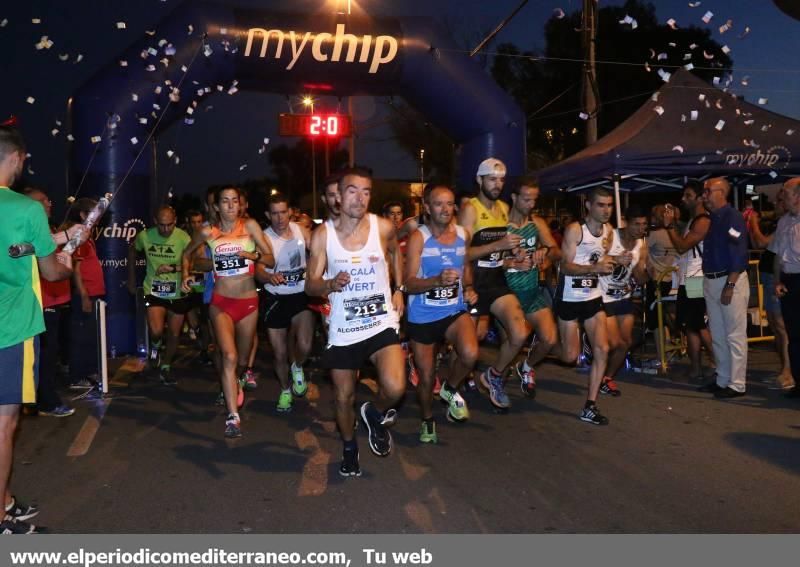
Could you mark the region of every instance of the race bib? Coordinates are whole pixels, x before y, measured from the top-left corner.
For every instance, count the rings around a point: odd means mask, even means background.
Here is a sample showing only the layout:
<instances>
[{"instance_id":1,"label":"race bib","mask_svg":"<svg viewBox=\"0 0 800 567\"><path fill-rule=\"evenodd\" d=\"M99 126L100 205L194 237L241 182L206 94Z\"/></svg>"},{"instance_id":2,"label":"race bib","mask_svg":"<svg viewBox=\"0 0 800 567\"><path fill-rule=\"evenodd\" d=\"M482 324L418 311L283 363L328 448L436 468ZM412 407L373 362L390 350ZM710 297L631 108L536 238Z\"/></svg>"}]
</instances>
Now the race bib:
<instances>
[{"instance_id":1,"label":"race bib","mask_svg":"<svg viewBox=\"0 0 800 567\"><path fill-rule=\"evenodd\" d=\"M459 284L457 283L450 286L438 287L425 292L424 303L428 305L436 306L455 305L458 301Z\"/></svg>"},{"instance_id":2,"label":"race bib","mask_svg":"<svg viewBox=\"0 0 800 567\"><path fill-rule=\"evenodd\" d=\"M387 314L387 305L383 294L379 294L373 296L351 299L344 301L345 317L345 321L350 321L383 316Z\"/></svg>"},{"instance_id":3,"label":"race bib","mask_svg":"<svg viewBox=\"0 0 800 567\"><path fill-rule=\"evenodd\" d=\"M249 273L249 267L246 259L237 255L228 255L226 256L219 256L215 258L214 269L217 274L225 276L229 276Z\"/></svg>"},{"instance_id":4,"label":"race bib","mask_svg":"<svg viewBox=\"0 0 800 567\"><path fill-rule=\"evenodd\" d=\"M502 260L501 258L502 252L494 252L485 259L478 260L477 266L483 268L497 268L502 266Z\"/></svg>"},{"instance_id":5,"label":"race bib","mask_svg":"<svg viewBox=\"0 0 800 567\"><path fill-rule=\"evenodd\" d=\"M579 278L573 277L572 282L572 289L583 289L596 288L598 284L598 279L595 277Z\"/></svg>"},{"instance_id":6,"label":"race bib","mask_svg":"<svg viewBox=\"0 0 800 567\"><path fill-rule=\"evenodd\" d=\"M177 282L173 281L169 281L153 280L151 287L151 291L153 296L161 298L172 298L176 296L177 292Z\"/></svg>"},{"instance_id":7,"label":"race bib","mask_svg":"<svg viewBox=\"0 0 800 567\"><path fill-rule=\"evenodd\" d=\"M285 285L292 287L296 286L300 284L304 281L305 277L305 270L302 268L294 270L286 271L281 272L285 280Z\"/></svg>"}]
</instances>

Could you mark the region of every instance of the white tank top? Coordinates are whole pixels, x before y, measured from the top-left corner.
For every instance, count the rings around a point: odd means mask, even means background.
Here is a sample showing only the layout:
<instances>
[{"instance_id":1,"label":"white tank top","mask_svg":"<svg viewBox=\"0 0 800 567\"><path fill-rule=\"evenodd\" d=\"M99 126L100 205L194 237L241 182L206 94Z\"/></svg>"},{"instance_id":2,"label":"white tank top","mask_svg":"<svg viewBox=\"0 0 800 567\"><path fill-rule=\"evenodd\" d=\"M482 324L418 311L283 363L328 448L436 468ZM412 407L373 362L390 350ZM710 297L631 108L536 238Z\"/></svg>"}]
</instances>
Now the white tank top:
<instances>
[{"instance_id":1,"label":"white tank top","mask_svg":"<svg viewBox=\"0 0 800 567\"><path fill-rule=\"evenodd\" d=\"M688 250L683 254L679 256L677 265L678 269L677 280L678 278L678 286L684 286L686 277L703 276L702 264L703 242L702 239L697 245ZM694 222L699 218L707 215L699 215L693 219L688 224L683 234L684 238L688 235Z\"/></svg>"},{"instance_id":2,"label":"white tank top","mask_svg":"<svg viewBox=\"0 0 800 567\"><path fill-rule=\"evenodd\" d=\"M285 280L284 284L278 285L264 284L264 288L270 293L278 295L289 295L303 292L305 288L306 254L306 244L302 231L296 223L290 222L289 227L291 235L288 239L280 236L270 227L263 231L266 237L270 241L275 259L275 268L266 268L267 273L282 273Z\"/></svg>"},{"instance_id":3,"label":"white tank top","mask_svg":"<svg viewBox=\"0 0 800 567\"><path fill-rule=\"evenodd\" d=\"M328 344L335 346L347 346L370 338L387 329L399 330L399 319L391 301L391 292L388 266L381 243L378 219L374 214L368 214L370 227L367 242L362 249L355 251L346 250L341 244L332 221L326 221L326 245L327 265L324 277L328 279L334 278L341 270L350 273L350 282L341 292L328 294L331 307L329 323Z\"/></svg>"},{"instance_id":4,"label":"white tank top","mask_svg":"<svg viewBox=\"0 0 800 567\"><path fill-rule=\"evenodd\" d=\"M632 255L632 260L629 266L616 265L612 274L601 276L599 281L602 293L603 302L608 303L630 298L632 293L632 288L630 282L633 269L640 260L642 247L645 245L644 239L637 239L636 243L631 251ZM627 250L623 245L618 229L612 231L613 241L610 249L608 253L611 256L618 256Z\"/></svg>"},{"instance_id":5,"label":"white tank top","mask_svg":"<svg viewBox=\"0 0 800 567\"><path fill-rule=\"evenodd\" d=\"M608 242L611 237L611 228L608 224L603 225L603 230L600 236L593 236L586 224L582 222L581 227L582 232L581 241L577 246L573 263L584 265L594 264L605 255L608 247ZM601 297L602 292L599 286L599 278L595 275L570 276L565 274L562 292L562 300L566 302L576 302L593 300Z\"/></svg>"}]
</instances>

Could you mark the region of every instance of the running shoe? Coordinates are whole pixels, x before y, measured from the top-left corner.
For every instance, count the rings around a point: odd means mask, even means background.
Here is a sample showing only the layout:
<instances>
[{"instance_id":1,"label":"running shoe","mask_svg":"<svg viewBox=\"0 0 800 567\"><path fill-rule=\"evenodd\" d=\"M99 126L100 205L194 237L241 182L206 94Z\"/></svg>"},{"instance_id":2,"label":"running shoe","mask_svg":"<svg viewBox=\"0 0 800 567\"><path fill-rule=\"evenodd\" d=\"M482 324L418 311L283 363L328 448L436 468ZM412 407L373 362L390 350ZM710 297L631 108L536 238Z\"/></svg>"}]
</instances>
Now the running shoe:
<instances>
[{"instance_id":1,"label":"running shoe","mask_svg":"<svg viewBox=\"0 0 800 567\"><path fill-rule=\"evenodd\" d=\"M523 395L532 399L536 397L536 390L535 369L531 368L526 371L523 367L523 363L520 363L515 366L516 375L520 378L520 388Z\"/></svg>"},{"instance_id":2,"label":"running shoe","mask_svg":"<svg viewBox=\"0 0 800 567\"><path fill-rule=\"evenodd\" d=\"M59 405L54 408L49 410L45 410L39 409L38 415L42 416L57 417L67 417L72 415L75 413L75 409L64 405Z\"/></svg>"},{"instance_id":3,"label":"running shoe","mask_svg":"<svg viewBox=\"0 0 800 567\"><path fill-rule=\"evenodd\" d=\"M69 385L69 389L74 390L82 390L94 388L97 384L93 381L88 378L84 378Z\"/></svg>"},{"instance_id":4,"label":"running shoe","mask_svg":"<svg viewBox=\"0 0 800 567\"><path fill-rule=\"evenodd\" d=\"M227 438L238 438L242 436L242 434L239 416L234 414L229 414L226 420L225 425L225 429L224 436Z\"/></svg>"},{"instance_id":5,"label":"running shoe","mask_svg":"<svg viewBox=\"0 0 800 567\"><path fill-rule=\"evenodd\" d=\"M162 366L159 371L159 375L162 385L167 386L173 386L177 385L177 381L172 374L171 367L167 366Z\"/></svg>"},{"instance_id":6,"label":"running shoe","mask_svg":"<svg viewBox=\"0 0 800 567\"><path fill-rule=\"evenodd\" d=\"M343 451L343 459L339 469L339 474L344 477L355 476L361 476L361 471L359 463L359 456L358 449L347 451Z\"/></svg>"},{"instance_id":7,"label":"running shoe","mask_svg":"<svg viewBox=\"0 0 800 567\"><path fill-rule=\"evenodd\" d=\"M369 446L373 453L379 456L388 456L392 449L392 437L389 431L382 423L383 417L371 402L365 402L360 409L360 414L364 423L368 430L368 436Z\"/></svg>"},{"instance_id":8,"label":"running shoe","mask_svg":"<svg viewBox=\"0 0 800 567\"><path fill-rule=\"evenodd\" d=\"M302 397L306 395L308 388L307 382L306 382L302 366L297 367L294 363L291 365L292 385L292 393L298 397Z\"/></svg>"},{"instance_id":9,"label":"running shoe","mask_svg":"<svg viewBox=\"0 0 800 567\"><path fill-rule=\"evenodd\" d=\"M38 515L39 511L37 506L27 505L19 501L12 495L12 502L5 507L5 515L19 521L26 521Z\"/></svg>"},{"instance_id":10,"label":"running shoe","mask_svg":"<svg viewBox=\"0 0 800 567\"><path fill-rule=\"evenodd\" d=\"M282 390L279 396L276 409L280 413L286 413L292 410L293 399L291 390Z\"/></svg>"},{"instance_id":11,"label":"running shoe","mask_svg":"<svg viewBox=\"0 0 800 567\"><path fill-rule=\"evenodd\" d=\"M0 525L0 535L4 535L21 534L26 535L33 534L44 533L44 530L26 522L14 518L9 515L6 515Z\"/></svg>"},{"instance_id":12,"label":"running shoe","mask_svg":"<svg viewBox=\"0 0 800 567\"><path fill-rule=\"evenodd\" d=\"M584 407L579 417L580 420L589 423L596 425L608 425L609 421L606 417L600 414L598 409L596 405L592 405L588 407Z\"/></svg>"},{"instance_id":13,"label":"running shoe","mask_svg":"<svg viewBox=\"0 0 800 567\"><path fill-rule=\"evenodd\" d=\"M447 419L452 422L463 422L468 420L470 416L466 402L457 390L451 390L448 386L444 386L441 390L441 401L448 403Z\"/></svg>"},{"instance_id":14,"label":"running shoe","mask_svg":"<svg viewBox=\"0 0 800 567\"><path fill-rule=\"evenodd\" d=\"M591 365L593 358L593 351L590 343L588 339L588 335L584 332L581 334L582 352L582 358L583 362L587 365Z\"/></svg>"},{"instance_id":15,"label":"running shoe","mask_svg":"<svg viewBox=\"0 0 800 567\"><path fill-rule=\"evenodd\" d=\"M480 374L480 381L483 386L488 389L491 403L495 406L502 409L510 407L511 403L504 389L504 383L502 375L495 375L489 368Z\"/></svg>"},{"instance_id":16,"label":"running shoe","mask_svg":"<svg viewBox=\"0 0 800 567\"><path fill-rule=\"evenodd\" d=\"M416 389L419 383L419 376L414 363L413 359L413 355L409 354L407 358L407 377L410 384Z\"/></svg>"},{"instance_id":17,"label":"running shoe","mask_svg":"<svg viewBox=\"0 0 800 567\"><path fill-rule=\"evenodd\" d=\"M420 428L420 434L419 439L421 443L427 443L434 444L438 443L438 437L436 431L435 422L431 421L422 421Z\"/></svg>"},{"instance_id":18,"label":"running shoe","mask_svg":"<svg viewBox=\"0 0 800 567\"><path fill-rule=\"evenodd\" d=\"M612 378L604 378L602 382L599 390L601 394L608 395L615 397L621 396L621 391L618 387L615 382Z\"/></svg>"},{"instance_id":19,"label":"running shoe","mask_svg":"<svg viewBox=\"0 0 800 567\"><path fill-rule=\"evenodd\" d=\"M245 391L252 391L256 389L258 385L256 379L255 374L251 368L247 368L242 375L240 379L242 386Z\"/></svg>"}]
</instances>

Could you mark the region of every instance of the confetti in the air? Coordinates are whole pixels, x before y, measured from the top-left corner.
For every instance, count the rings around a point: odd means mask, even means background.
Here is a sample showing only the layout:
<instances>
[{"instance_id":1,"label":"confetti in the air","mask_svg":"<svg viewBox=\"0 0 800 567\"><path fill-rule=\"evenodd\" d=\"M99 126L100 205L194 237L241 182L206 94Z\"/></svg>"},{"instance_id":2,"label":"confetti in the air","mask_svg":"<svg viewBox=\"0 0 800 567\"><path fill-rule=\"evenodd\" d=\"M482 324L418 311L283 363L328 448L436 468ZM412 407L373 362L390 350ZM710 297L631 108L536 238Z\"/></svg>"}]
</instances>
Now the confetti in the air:
<instances>
[{"instance_id":1,"label":"confetti in the air","mask_svg":"<svg viewBox=\"0 0 800 567\"><path fill-rule=\"evenodd\" d=\"M738 39L742 39L748 35L750 33L751 29L749 26L746 26L743 32L743 33L738 36L737 35Z\"/></svg>"},{"instance_id":2,"label":"confetti in the air","mask_svg":"<svg viewBox=\"0 0 800 567\"><path fill-rule=\"evenodd\" d=\"M563 9L559 8L555 8L553 11L553 16L557 19L562 19L565 17L565 13Z\"/></svg>"},{"instance_id":3,"label":"confetti in the air","mask_svg":"<svg viewBox=\"0 0 800 567\"><path fill-rule=\"evenodd\" d=\"M33 23L31 24L37 24L37 25L41 23L41 19L39 18L32 18L31 22Z\"/></svg>"},{"instance_id":4,"label":"confetti in the air","mask_svg":"<svg viewBox=\"0 0 800 567\"><path fill-rule=\"evenodd\" d=\"M135 93L131 93L131 95L132 101L137 102L138 100L138 95Z\"/></svg>"},{"instance_id":5,"label":"confetti in the air","mask_svg":"<svg viewBox=\"0 0 800 567\"><path fill-rule=\"evenodd\" d=\"M714 59L714 55L709 53L708 52L704 50L703 53L704 58L708 60L710 60Z\"/></svg>"},{"instance_id":6,"label":"confetti in the air","mask_svg":"<svg viewBox=\"0 0 800 567\"><path fill-rule=\"evenodd\" d=\"M145 33L146 34L151 37L155 35L156 31L154 30L146 30Z\"/></svg>"},{"instance_id":7,"label":"confetti in the air","mask_svg":"<svg viewBox=\"0 0 800 567\"><path fill-rule=\"evenodd\" d=\"M670 18L666 23L668 26L674 30L676 30L678 27L676 21L672 18Z\"/></svg>"},{"instance_id":8,"label":"confetti in the air","mask_svg":"<svg viewBox=\"0 0 800 567\"><path fill-rule=\"evenodd\" d=\"M720 110L724 109L723 108L722 104L721 99L717 99L717 100L715 103L715 107Z\"/></svg>"},{"instance_id":9,"label":"confetti in the air","mask_svg":"<svg viewBox=\"0 0 800 567\"><path fill-rule=\"evenodd\" d=\"M725 121L723 120L719 120L715 126L715 129L718 131L722 131L725 125Z\"/></svg>"},{"instance_id":10,"label":"confetti in the air","mask_svg":"<svg viewBox=\"0 0 800 567\"><path fill-rule=\"evenodd\" d=\"M126 67L128 66L128 62L125 60L121 60L120 59L119 64L122 67Z\"/></svg>"},{"instance_id":11,"label":"confetti in the air","mask_svg":"<svg viewBox=\"0 0 800 567\"><path fill-rule=\"evenodd\" d=\"M168 158L172 158L175 154L176 153L172 150L168 150L166 153L166 154Z\"/></svg>"},{"instance_id":12,"label":"confetti in the air","mask_svg":"<svg viewBox=\"0 0 800 567\"><path fill-rule=\"evenodd\" d=\"M0 22L0 28L2 28L6 27L8 23L8 19L6 18L5 18L1 21Z\"/></svg>"},{"instance_id":13,"label":"confetti in the air","mask_svg":"<svg viewBox=\"0 0 800 567\"><path fill-rule=\"evenodd\" d=\"M748 86L749 84L749 76L746 76L742 78L741 81L742 86Z\"/></svg>"},{"instance_id":14,"label":"confetti in the air","mask_svg":"<svg viewBox=\"0 0 800 567\"><path fill-rule=\"evenodd\" d=\"M690 120L695 121L698 119L699 115L699 111L695 110L691 110L693 111L690 111Z\"/></svg>"},{"instance_id":15,"label":"confetti in the air","mask_svg":"<svg viewBox=\"0 0 800 567\"><path fill-rule=\"evenodd\" d=\"M658 101L660 93L660 91L656 91L650 96L651 100L655 102Z\"/></svg>"},{"instance_id":16,"label":"confetti in the air","mask_svg":"<svg viewBox=\"0 0 800 567\"><path fill-rule=\"evenodd\" d=\"M688 5L690 8L694 8L700 6L702 2L698 1L696 2L689 2Z\"/></svg>"},{"instance_id":17,"label":"confetti in the air","mask_svg":"<svg viewBox=\"0 0 800 567\"><path fill-rule=\"evenodd\" d=\"M55 128L51 130L51 134L53 137L57 136L60 131L59 129Z\"/></svg>"},{"instance_id":18,"label":"confetti in the air","mask_svg":"<svg viewBox=\"0 0 800 567\"><path fill-rule=\"evenodd\" d=\"M672 74L662 69L658 69L657 73L661 79L665 82L669 82L670 79Z\"/></svg>"},{"instance_id":19,"label":"confetti in the air","mask_svg":"<svg viewBox=\"0 0 800 567\"><path fill-rule=\"evenodd\" d=\"M210 57L213 53L213 51L210 45L206 44L204 47L204 56L206 57Z\"/></svg>"},{"instance_id":20,"label":"confetti in the air","mask_svg":"<svg viewBox=\"0 0 800 567\"><path fill-rule=\"evenodd\" d=\"M54 43L47 35L41 37L39 42L35 44L35 48L38 50L46 49L50 49Z\"/></svg>"},{"instance_id":21,"label":"confetti in the air","mask_svg":"<svg viewBox=\"0 0 800 567\"><path fill-rule=\"evenodd\" d=\"M163 88L161 85L157 85L154 89L154 93L158 95L162 93Z\"/></svg>"},{"instance_id":22,"label":"confetti in the air","mask_svg":"<svg viewBox=\"0 0 800 567\"><path fill-rule=\"evenodd\" d=\"M660 116L663 115L665 111L663 107L659 105L660 106L656 106L652 109Z\"/></svg>"},{"instance_id":23,"label":"confetti in the air","mask_svg":"<svg viewBox=\"0 0 800 567\"><path fill-rule=\"evenodd\" d=\"M28 98L27 96L26 102L31 105L35 103L35 98L31 96L29 96Z\"/></svg>"},{"instance_id":24,"label":"confetti in the air","mask_svg":"<svg viewBox=\"0 0 800 567\"><path fill-rule=\"evenodd\" d=\"M698 95L698 100L702 102L703 101L705 100L706 96L706 95L701 93L701 94Z\"/></svg>"},{"instance_id":25,"label":"confetti in the air","mask_svg":"<svg viewBox=\"0 0 800 567\"><path fill-rule=\"evenodd\" d=\"M752 119L747 119L749 120L745 120L743 123L748 126L752 125L754 122L754 120Z\"/></svg>"},{"instance_id":26,"label":"confetti in the air","mask_svg":"<svg viewBox=\"0 0 800 567\"><path fill-rule=\"evenodd\" d=\"M722 52L726 54L730 53L731 49L726 45L723 45L721 49Z\"/></svg>"},{"instance_id":27,"label":"confetti in the air","mask_svg":"<svg viewBox=\"0 0 800 567\"><path fill-rule=\"evenodd\" d=\"M72 134L68 134L67 137L68 141L72 142L73 140L74 142L74 136Z\"/></svg>"},{"instance_id":28,"label":"confetti in the air","mask_svg":"<svg viewBox=\"0 0 800 567\"><path fill-rule=\"evenodd\" d=\"M589 117L590 116L586 113L583 112L579 113L579 118L582 120L587 120Z\"/></svg>"},{"instance_id":29,"label":"confetti in the air","mask_svg":"<svg viewBox=\"0 0 800 567\"><path fill-rule=\"evenodd\" d=\"M705 163L706 159L706 156L703 156L697 163L697 164L701 164Z\"/></svg>"},{"instance_id":30,"label":"confetti in the air","mask_svg":"<svg viewBox=\"0 0 800 567\"><path fill-rule=\"evenodd\" d=\"M169 98L171 102L176 103L180 101L180 94L177 88L169 94Z\"/></svg>"},{"instance_id":31,"label":"confetti in the air","mask_svg":"<svg viewBox=\"0 0 800 567\"><path fill-rule=\"evenodd\" d=\"M794 129L789 129L786 131L786 135L789 136L793 135L795 131Z\"/></svg>"},{"instance_id":32,"label":"confetti in the air","mask_svg":"<svg viewBox=\"0 0 800 567\"><path fill-rule=\"evenodd\" d=\"M732 28L733 22L730 18L726 23L719 27L719 34L723 34Z\"/></svg>"},{"instance_id":33,"label":"confetti in the air","mask_svg":"<svg viewBox=\"0 0 800 567\"><path fill-rule=\"evenodd\" d=\"M626 14L626 15L623 19L619 21L620 24L625 25L630 25L632 29L636 29L638 26L638 22L633 18L629 15Z\"/></svg>"},{"instance_id":34,"label":"confetti in the air","mask_svg":"<svg viewBox=\"0 0 800 567\"><path fill-rule=\"evenodd\" d=\"M644 65L644 67L647 72L651 72L651 68L649 64L650 63L645 62Z\"/></svg>"},{"instance_id":35,"label":"confetti in the air","mask_svg":"<svg viewBox=\"0 0 800 567\"><path fill-rule=\"evenodd\" d=\"M156 56L158 53L158 52L155 48L151 47L150 47L146 50L148 54L152 56Z\"/></svg>"},{"instance_id":36,"label":"confetti in the air","mask_svg":"<svg viewBox=\"0 0 800 567\"><path fill-rule=\"evenodd\" d=\"M146 66L145 70L149 72L152 72L156 70L155 66L151 64L150 64Z\"/></svg>"},{"instance_id":37,"label":"confetti in the air","mask_svg":"<svg viewBox=\"0 0 800 567\"><path fill-rule=\"evenodd\" d=\"M702 21L708 25L713 17L713 13L711 11L707 11L702 18Z\"/></svg>"},{"instance_id":38,"label":"confetti in the air","mask_svg":"<svg viewBox=\"0 0 800 567\"><path fill-rule=\"evenodd\" d=\"M692 50L694 50L697 46L698 48L698 44L694 43L693 43L689 45L689 49Z\"/></svg>"},{"instance_id":39,"label":"confetti in the air","mask_svg":"<svg viewBox=\"0 0 800 567\"><path fill-rule=\"evenodd\" d=\"M712 83L716 86L720 84L720 77L716 76L712 78Z\"/></svg>"},{"instance_id":40,"label":"confetti in the air","mask_svg":"<svg viewBox=\"0 0 800 567\"><path fill-rule=\"evenodd\" d=\"M681 121L682 123L686 122L686 116L685 114L681 114Z\"/></svg>"},{"instance_id":41,"label":"confetti in the air","mask_svg":"<svg viewBox=\"0 0 800 567\"><path fill-rule=\"evenodd\" d=\"M102 138L99 136L94 136L90 138L92 144L96 144L100 142L101 142Z\"/></svg>"},{"instance_id":42,"label":"confetti in the air","mask_svg":"<svg viewBox=\"0 0 800 567\"><path fill-rule=\"evenodd\" d=\"M121 21L116 23L116 28L119 29L126 29L127 27L125 22Z\"/></svg>"},{"instance_id":43,"label":"confetti in the air","mask_svg":"<svg viewBox=\"0 0 800 567\"><path fill-rule=\"evenodd\" d=\"M662 52L663 53L659 53L657 57L657 60L665 60L669 57L668 56L667 54Z\"/></svg>"},{"instance_id":44,"label":"confetti in the air","mask_svg":"<svg viewBox=\"0 0 800 567\"><path fill-rule=\"evenodd\" d=\"M169 44L164 50L165 55L170 56L174 56L176 53L176 48L171 44Z\"/></svg>"},{"instance_id":45,"label":"confetti in the air","mask_svg":"<svg viewBox=\"0 0 800 567\"><path fill-rule=\"evenodd\" d=\"M194 30L194 29L192 25L187 25L188 35L192 35Z\"/></svg>"},{"instance_id":46,"label":"confetti in the air","mask_svg":"<svg viewBox=\"0 0 800 567\"><path fill-rule=\"evenodd\" d=\"M694 70L694 65L691 63L684 65L684 67L685 69L691 71L693 68Z\"/></svg>"},{"instance_id":47,"label":"confetti in the air","mask_svg":"<svg viewBox=\"0 0 800 567\"><path fill-rule=\"evenodd\" d=\"M139 121L139 123L143 125L147 125L148 123L148 118L144 117L140 117L138 121Z\"/></svg>"},{"instance_id":48,"label":"confetti in the air","mask_svg":"<svg viewBox=\"0 0 800 567\"><path fill-rule=\"evenodd\" d=\"M680 153L684 153L684 149L682 146L678 145L677 145L672 148L672 151L676 151Z\"/></svg>"},{"instance_id":49,"label":"confetti in the air","mask_svg":"<svg viewBox=\"0 0 800 567\"><path fill-rule=\"evenodd\" d=\"M137 145L138 143L138 138L134 137L133 136L130 140L131 144L133 145Z\"/></svg>"},{"instance_id":50,"label":"confetti in the air","mask_svg":"<svg viewBox=\"0 0 800 567\"><path fill-rule=\"evenodd\" d=\"M243 164L239 167L239 171L242 171L248 167L248 164Z\"/></svg>"},{"instance_id":51,"label":"confetti in the air","mask_svg":"<svg viewBox=\"0 0 800 567\"><path fill-rule=\"evenodd\" d=\"M768 99L763 97L762 97L758 99L758 104L761 105L765 105L768 103Z\"/></svg>"}]
</instances>

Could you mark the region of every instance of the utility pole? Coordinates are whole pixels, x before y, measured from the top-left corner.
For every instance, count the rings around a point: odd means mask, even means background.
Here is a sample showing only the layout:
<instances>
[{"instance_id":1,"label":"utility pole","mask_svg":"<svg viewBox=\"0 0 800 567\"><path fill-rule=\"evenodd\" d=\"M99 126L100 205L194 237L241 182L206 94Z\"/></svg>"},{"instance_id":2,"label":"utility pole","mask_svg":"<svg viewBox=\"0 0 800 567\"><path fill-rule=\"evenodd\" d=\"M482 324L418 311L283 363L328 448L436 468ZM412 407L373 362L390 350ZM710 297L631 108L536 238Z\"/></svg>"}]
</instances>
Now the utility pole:
<instances>
[{"instance_id":1,"label":"utility pole","mask_svg":"<svg viewBox=\"0 0 800 567\"><path fill-rule=\"evenodd\" d=\"M582 26L583 32L584 62L583 85L583 94L584 110L589 116L586 122L586 146L590 145L597 141L597 113L599 105L599 95L596 78L595 51L597 19L597 0L583 0Z\"/></svg>"}]
</instances>

